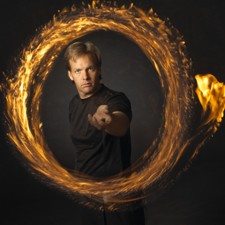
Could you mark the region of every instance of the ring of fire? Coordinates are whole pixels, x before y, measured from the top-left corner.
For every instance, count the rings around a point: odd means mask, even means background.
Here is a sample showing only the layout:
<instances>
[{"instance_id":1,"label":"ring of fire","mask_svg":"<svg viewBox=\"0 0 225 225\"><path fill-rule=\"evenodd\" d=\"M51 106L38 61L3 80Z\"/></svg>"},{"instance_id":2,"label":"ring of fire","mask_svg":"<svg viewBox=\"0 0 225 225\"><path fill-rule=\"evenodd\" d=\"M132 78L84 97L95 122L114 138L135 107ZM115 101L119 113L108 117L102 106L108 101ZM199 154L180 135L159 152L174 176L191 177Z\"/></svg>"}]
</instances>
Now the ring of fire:
<instances>
[{"instance_id":1,"label":"ring of fire","mask_svg":"<svg viewBox=\"0 0 225 225\"><path fill-rule=\"evenodd\" d=\"M185 54L185 44L176 29L169 27L151 10L147 13L133 6L126 8L109 7L102 5L98 7L94 4L80 11L74 8L64 10L44 27L38 33L23 51L20 63L17 69L15 78L8 81L9 87L6 94L7 108L6 114L9 127L8 135L10 139L32 168L58 187L72 194L82 194L92 201L87 204L100 207L103 201L108 209L118 209L124 205L154 193L161 186L167 184L170 173L175 167L185 152L190 141L188 134L188 122L192 115L193 83L188 74L191 65ZM115 176L102 180L97 180L91 177L86 177L78 173L71 173L58 164L44 140L39 115L39 109L42 87L47 76L60 52L72 41L89 33L100 29L109 30L121 33L133 41L140 47L157 71L165 97L164 114L164 120L160 129L159 136L140 159L131 166L129 170ZM196 151L191 152L190 158L196 155Z\"/></svg>"}]
</instances>

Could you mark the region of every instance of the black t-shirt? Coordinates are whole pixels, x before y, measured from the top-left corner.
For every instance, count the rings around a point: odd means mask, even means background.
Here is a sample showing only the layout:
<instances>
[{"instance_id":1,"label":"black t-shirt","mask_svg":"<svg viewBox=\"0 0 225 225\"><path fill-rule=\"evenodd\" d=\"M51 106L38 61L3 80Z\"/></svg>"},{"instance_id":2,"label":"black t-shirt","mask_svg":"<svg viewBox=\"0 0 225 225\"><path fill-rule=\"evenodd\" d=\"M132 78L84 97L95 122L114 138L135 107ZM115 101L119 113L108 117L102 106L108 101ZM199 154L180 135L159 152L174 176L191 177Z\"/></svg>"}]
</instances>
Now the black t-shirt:
<instances>
[{"instance_id":1,"label":"black t-shirt","mask_svg":"<svg viewBox=\"0 0 225 225\"><path fill-rule=\"evenodd\" d=\"M88 175L99 177L103 177L110 176L122 171L130 165L131 147L130 134L130 130L127 131L126 135L119 137L113 136L107 133L103 130L98 130L88 122L88 114L94 114L100 105L108 105L110 112L120 111L126 114L131 122L132 117L131 104L127 97L121 92L114 91L102 85L98 92L86 99L80 99L77 94L71 101L69 107L69 113L71 136L75 149L76 154L75 169Z\"/></svg>"}]
</instances>

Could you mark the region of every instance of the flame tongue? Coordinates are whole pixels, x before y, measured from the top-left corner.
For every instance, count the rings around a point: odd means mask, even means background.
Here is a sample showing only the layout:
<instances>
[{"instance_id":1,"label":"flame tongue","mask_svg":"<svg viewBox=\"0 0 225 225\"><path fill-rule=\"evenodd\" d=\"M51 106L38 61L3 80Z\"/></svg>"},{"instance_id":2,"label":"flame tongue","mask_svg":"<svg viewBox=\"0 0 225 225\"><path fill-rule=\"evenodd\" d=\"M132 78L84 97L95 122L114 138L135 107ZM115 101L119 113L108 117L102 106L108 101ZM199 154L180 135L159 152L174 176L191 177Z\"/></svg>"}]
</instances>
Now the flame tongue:
<instances>
[{"instance_id":1,"label":"flame tongue","mask_svg":"<svg viewBox=\"0 0 225 225\"><path fill-rule=\"evenodd\" d=\"M195 78L198 86L196 90L197 95L201 104L203 108L204 124L206 124L214 120L218 121L216 122L221 122L224 113L225 105L225 85L222 83L218 82L218 81L214 76L210 74L204 75L199 75L199 74L195 76Z\"/></svg>"}]
</instances>

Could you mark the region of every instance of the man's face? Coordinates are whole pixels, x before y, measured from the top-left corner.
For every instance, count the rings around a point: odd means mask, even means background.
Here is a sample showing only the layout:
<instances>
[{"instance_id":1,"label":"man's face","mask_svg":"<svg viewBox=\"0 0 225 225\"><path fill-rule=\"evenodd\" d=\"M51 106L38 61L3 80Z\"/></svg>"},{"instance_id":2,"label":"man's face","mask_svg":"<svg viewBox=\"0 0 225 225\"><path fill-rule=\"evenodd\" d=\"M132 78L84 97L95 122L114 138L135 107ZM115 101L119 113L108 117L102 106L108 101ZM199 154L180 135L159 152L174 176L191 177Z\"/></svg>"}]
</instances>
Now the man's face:
<instances>
[{"instance_id":1,"label":"man's face","mask_svg":"<svg viewBox=\"0 0 225 225\"><path fill-rule=\"evenodd\" d=\"M99 89L100 85L100 69L96 67L95 63L94 63L92 58L91 55L87 54L79 57L75 60L76 61L72 60L69 61L71 70L69 72L68 70L68 75L71 80L74 81L76 87L79 95L82 100L91 96Z\"/></svg>"}]
</instances>

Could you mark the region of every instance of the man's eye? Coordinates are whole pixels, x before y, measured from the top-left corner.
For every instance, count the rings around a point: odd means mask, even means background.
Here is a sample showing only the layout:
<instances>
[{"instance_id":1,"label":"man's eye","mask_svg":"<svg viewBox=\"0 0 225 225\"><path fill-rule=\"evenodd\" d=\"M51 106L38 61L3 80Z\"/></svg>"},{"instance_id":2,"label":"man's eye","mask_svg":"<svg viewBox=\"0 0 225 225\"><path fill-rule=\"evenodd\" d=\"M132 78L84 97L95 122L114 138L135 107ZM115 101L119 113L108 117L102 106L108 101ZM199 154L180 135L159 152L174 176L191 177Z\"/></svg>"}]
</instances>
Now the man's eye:
<instances>
[{"instance_id":1,"label":"man's eye","mask_svg":"<svg viewBox=\"0 0 225 225\"><path fill-rule=\"evenodd\" d=\"M87 69L90 71L93 72L95 71L95 68L93 67L91 67Z\"/></svg>"},{"instance_id":2,"label":"man's eye","mask_svg":"<svg viewBox=\"0 0 225 225\"><path fill-rule=\"evenodd\" d=\"M79 74L81 71L82 70L75 70L75 74Z\"/></svg>"}]
</instances>

